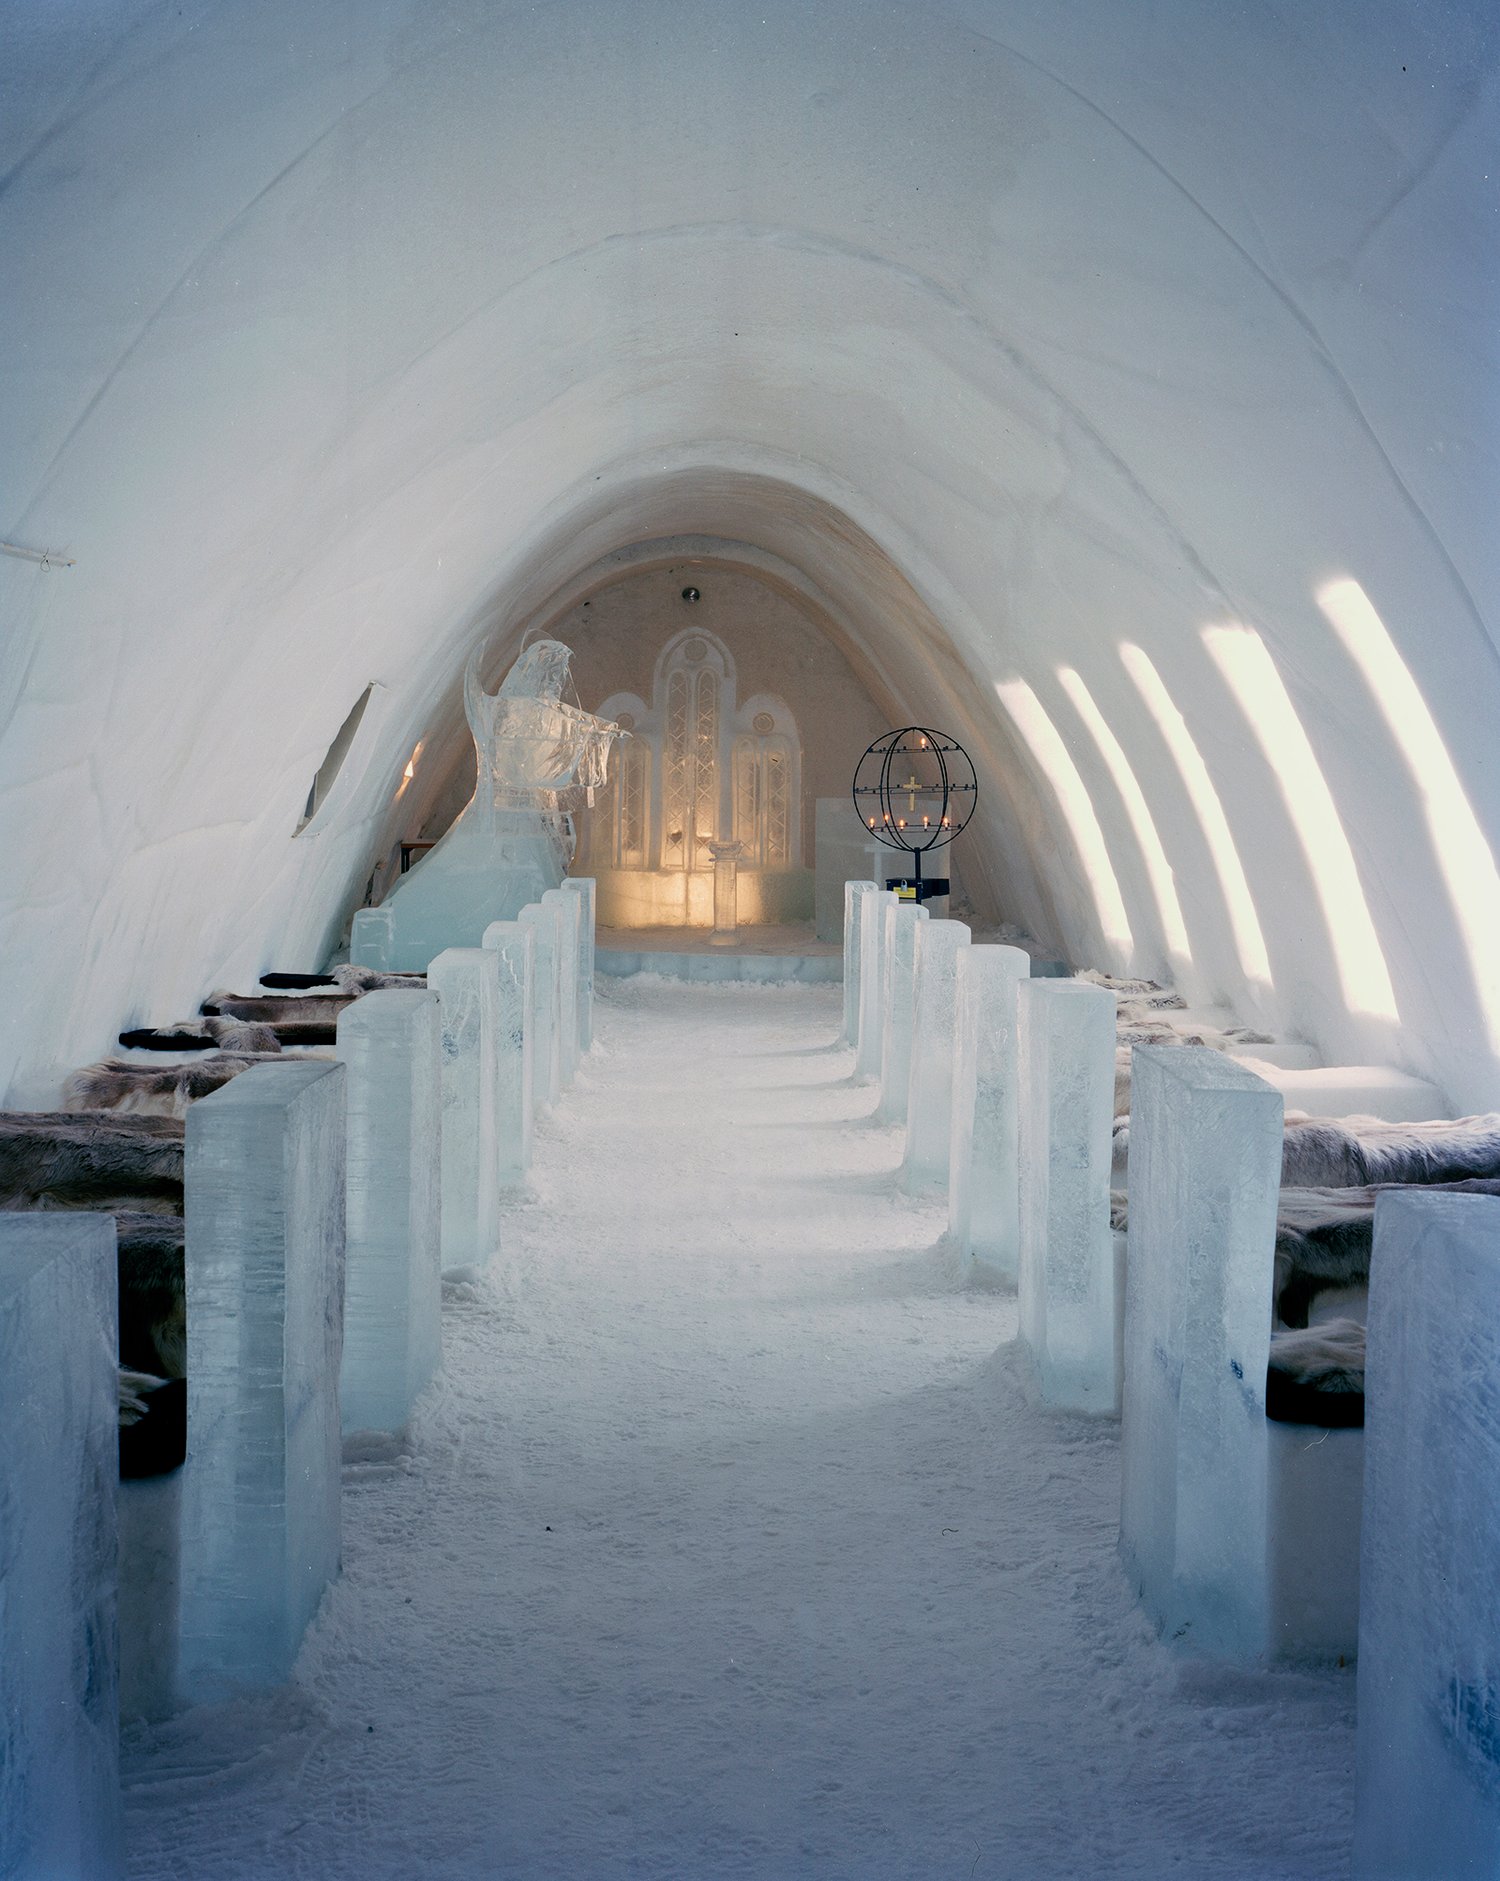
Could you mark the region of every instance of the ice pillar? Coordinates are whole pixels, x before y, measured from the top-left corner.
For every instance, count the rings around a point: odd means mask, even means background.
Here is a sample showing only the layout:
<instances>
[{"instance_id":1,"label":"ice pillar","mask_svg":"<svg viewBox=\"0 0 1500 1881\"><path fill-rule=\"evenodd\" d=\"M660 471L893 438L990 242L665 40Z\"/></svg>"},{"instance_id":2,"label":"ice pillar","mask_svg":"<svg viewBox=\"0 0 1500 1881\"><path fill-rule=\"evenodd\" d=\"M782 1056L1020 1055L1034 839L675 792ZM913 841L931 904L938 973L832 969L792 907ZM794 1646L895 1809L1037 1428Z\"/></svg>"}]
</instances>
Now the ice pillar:
<instances>
[{"instance_id":1,"label":"ice pillar","mask_svg":"<svg viewBox=\"0 0 1500 1881\"><path fill-rule=\"evenodd\" d=\"M1500 1199L1408 1192L1382 1195L1376 1212L1367 1337L1365 1453L1360 1588L1354 1873L1358 1881L1433 1881L1500 1874L1500 1620L1496 1596L1496 1563L1500 1553Z\"/></svg>"},{"instance_id":2,"label":"ice pillar","mask_svg":"<svg viewBox=\"0 0 1500 1881\"><path fill-rule=\"evenodd\" d=\"M499 963L496 1038L496 1122L498 1179L502 1187L522 1182L531 1163L533 1125L533 1091L532 1046L529 1019L534 997L535 932L528 923L494 922L484 931L483 946L497 954Z\"/></svg>"},{"instance_id":3,"label":"ice pillar","mask_svg":"<svg viewBox=\"0 0 1500 1881\"><path fill-rule=\"evenodd\" d=\"M1022 949L982 944L961 950L956 959L956 1037L950 1155L950 1240L961 1255L971 1255L1004 1278L1015 1279L1018 1273L1018 1226L1017 985L1030 976L1030 958Z\"/></svg>"},{"instance_id":4,"label":"ice pillar","mask_svg":"<svg viewBox=\"0 0 1500 1881\"><path fill-rule=\"evenodd\" d=\"M910 1072L907 1142L903 1176L908 1188L927 1188L945 1185L949 1176L956 1039L957 963L972 942L969 927L954 920L929 920L916 928L915 1019Z\"/></svg>"},{"instance_id":5,"label":"ice pillar","mask_svg":"<svg viewBox=\"0 0 1500 1881\"><path fill-rule=\"evenodd\" d=\"M1137 1047L1133 1054L1130 1126L1130 1221L1126 1310L1121 1547L1150 1616L1165 1633L1203 1651L1263 1657L1272 1647L1267 1566L1267 1433L1265 1399L1283 1127L1280 1093L1228 1057L1204 1047Z\"/></svg>"},{"instance_id":6,"label":"ice pillar","mask_svg":"<svg viewBox=\"0 0 1500 1881\"><path fill-rule=\"evenodd\" d=\"M194 1703L285 1680L327 1584L338 1571L340 1544L340 1422L338 1387L341 1353L345 1203L345 1070L338 1064L305 1060L256 1066L189 1109L186 1134L186 1263L189 1449L183 1484L180 1676L185 1697Z\"/></svg>"},{"instance_id":7,"label":"ice pillar","mask_svg":"<svg viewBox=\"0 0 1500 1881\"><path fill-rule=\"evenodd\" d=\"M897 897L888 891L878 890L874 894L865 896L860 905L860 988L855 1078L863 1080L877 1080L881 1077L884 1036L884 941L886 908L897 903Z\"/></svg>"},{"instance_id":8,"label":"ice pillar","mask_svg":"<svg viewBox=\"0 0 1500 1881\"><path fill-rule=\"evenodd\" d=\"M905 1123L907 1119L912 1043L915 1019L916 928L929 922L928 910L914 903L903 901L893 894L885 910L883 942L883 1032L881 1052L881 1095L875 1117L882 1123Z\"/></svg>"},{"instance_id":9,"label":"ice pillar","mask_svg":"<svg viewBox=\"0 0 1500 1881\"><path fill-rule=\"evenodd\" d=\"M396 1431L406 1425L414 1400L440 1367L441 1283L440 1160L442 1015L438 998L431 991L393 989L371 992L344 1009L337 1021L338 1053L346 1068L347 1170L344 1336L340 1384L342 1429Z\"/></svg>"},{"instance_id":10,"label":"ice pillar","mask_svg":"<svg viewBox=\"0 0 1500 1881\"><path fill-rule=\"evenodd\" d=\"M441 1136L441 1246L444 1271L490 1264L498 1236L498 1157L495 1125L496 1045L499 999L499 957L489 949L453 948L440 953L429 965L428 986L440 998L442 1013Z\"/></svg>"},{"instance_id":11,"label":"ice pillar","mask_svg":"<svg viewBox=\"0 0 1500 1881\"><path fill-rule=\"evenodd\" d=\"M559 890L547 890L541 898L543 906L556 908L559 919L558 947L559 1009L559 1070L562 1091L570 1089L575 1079L579 1058L578 1005L578 981L582 906L578 897Z\"/></svg>"},{"instance_id":12,"label":"ice pillar","mask_svg":"<svg viewBox=\"0 0 1500 1881\"><path fill-rule=\"evenodd\" d=\"M862 908L866 896L879 892L874 881L846 881L844 885L843 952L843 1018L842 1043L857 1047L859 1040L859 1008L862 972Z\"/></svg>"},{"instance_id":13,"label":"ice pillar","mask_svg":"<svg viewBox=\"0 0 1500 1881\"><path fill-rule=\"evenodd\" d=\"M1120 1362L1117 1347L1121 1285L1109 1217L1116 1013L1113 991L1069 979L1027 979L1017 984L1019 1159L1019 1334L1035 1360L1045 1401L1063 1408L1114 1415L1120 1408Z\"/></svg>"},{"instance_id":14,"label":"ice pillar","mask_svg":"<svg viewBox=\"0 0 1500 1881\"><path fill-rule=\"evenodd\" d=\"M522 909L518 921L531 928L534 940L531 1024L532 1044L533 1112L556 1103L561 1093L560 941L562 932L560 911L535 902Z\"/></svg>"},{"instance_id":15,"label":"ice pillar","mask_svg":"<svg viewBox=\"0 0 1500 1881\"><path fill-rule=\"evenodd\" d=\"M570 877L563 884L564 891L578 894L582 903L580 919L579 998L579 1050L585 1055L592 1049L597 911L596 883L594 878Z\"/></svg>"},{"instance_id":16,"label":"ice pillar","mask_svg":"<svg viewBox=\"0 0 1500 1881\"><path fill-rule=\"evenodd\" d=\"M0 1212L0 1375L5 1381L7 1427L0 1482L0 1872L23 1881L108 1881L122 1873L116 1613L117 1337L115 1227L107 1214Z\"/></svg>"}]
</instances>

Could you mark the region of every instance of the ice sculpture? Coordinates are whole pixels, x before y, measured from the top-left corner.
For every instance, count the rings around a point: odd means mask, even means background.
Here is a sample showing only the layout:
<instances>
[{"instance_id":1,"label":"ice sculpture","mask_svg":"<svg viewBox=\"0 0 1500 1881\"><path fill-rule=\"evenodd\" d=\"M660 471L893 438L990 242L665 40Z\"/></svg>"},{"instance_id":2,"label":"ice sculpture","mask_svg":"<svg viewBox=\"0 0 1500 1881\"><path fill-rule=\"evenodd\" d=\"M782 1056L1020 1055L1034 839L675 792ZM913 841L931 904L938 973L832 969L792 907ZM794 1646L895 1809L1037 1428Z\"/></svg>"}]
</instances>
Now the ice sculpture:
<instances>
[{"instance_id":1,"label":"ice sculpture","mask_svg":"<svg viewBox=\"0 0 1500 1881\"><path fill-rule=\"evenodd\" d=\"M592 1049L597 911L596 881L592 878L571 876L562 883L563 890L578 894L582 903L580 918L579 995L579 1051L585 1055Z\"/></svg>"},{"instance_id":2,"label":"ice sculpture","mask_svg":"<svg viewBox=\"0 0 1500 1881\"><path fill-rule=\"evenodd\" d=\"M442 1013L441 1120L441 1260L445 1272L489 1265L498 1240L499 1188L495 1122L497 1025L500 995L498 955L481 947L444 949L429 965L427 986L440 998Z\"/></svg>"},{"instance_id":3,"label":"ice sculpture","mask_svg":"<svg viewBox=\"0 0 1500 1881\"><path fill-rule=\"evenodd\" d=\"M1357 1881L1436 1881L1500 1873L1500 1651L1496 1622L1496 1562L1500 1555L1500 1202L1491 1197L1408 1193L1382 1195L1377 1206L1367 1336L1365 1462L1359 1634L1354 1873Z\"/></svg>"},{"instance_id":4,"label":"ice sculpture","mask_svg":"<svg viewBox=\"0 0 1500 1881\"><path fill-rule=\"evenodd\" d=\"M609 753L620 728L561 700L572 652L559 641L543 639L523 648L497 694L486 694L479 679L482 648L472 654L464 674L465 706L478 757L475 795L440 841L396 882L380 911L383 923L355 920L350 953L355 962L395 970L421 970L446 947L478 947L490 921L514 919L523 907L563 882L572 846L558 794L576 786L592 791L605 782ZM384 952L384 960L365 959L366 950Z\"/></svg>"},{"instance_id":5,"label":"ice sculpture","mask_svg":"<svg viewBox=\"0 0 1500 1881\"><path fill-rule=\"evenodd\" d=\"M0 1376L5 1380L7 1427L0 1488L0 1871L21 1881L110 1881L122 1872L116 1622L117 1336L115 1226L109 1215L61 1213L0 1213Z\"/></svg>"},{"instance_id":6,"label":"ice sculpture","mask_svg":"<svg viewBox=\"0 0 1500 1881\"><path fill-rule=\"evenodd\" d=\"M885 918L887 908L898 903L897 895L878 889L875 894L865 896L860 905L860 979L858 1032L855 1077L860 1080L877 1080L881 1077L884 1040L885 991Z\"/></svg>"},{"instance_id":7,"label":"ice sculpture","mask_svg":"<svg viewBox=\"0 0 1500 1881\"><path fill-rule=\"evenodd\" d=\"M915 1018L916 929L929 921L928 909L892 895L886 908L883 934L881 1092L876 1117L882 1123L906 1123L912 1043Z\"/></svg>"},{"instance_id":8,"label":"ice sculpture","mask_svg":"<svg viewBox=\"0 0 1500 1881\"><path fill-rule=\"evenodd\" d=\"M432 991L393 989L372 992L347 1007L337 1018L337 1051L345 1066L348 1135L344 1336L339 1395L343 1430L397 1431L405 1426L414 1400L439 1368L441 1292L440 1160L442 1016L439 1001Z\"/></svg>"},{"instance_id":9,"label":"ice sculpture","mask_svg":"<svg viewBox=\"0 0 1500 1881\"><path fill-rule=\"evenodd\" d=\"M1019 1334L1035 1360L1044 1400L1062 1408L1116 1415L1120 1405L1120 1361L1117 1349L1121 1285L1109 1215L1116 1020L1116 996L1108 989L1067 979L1027 979L1017 984L1019 1148Z\"/></svg>"},{"instance_id":10,"label":"ice sculpture","mask_svg":"<svg viewBox=\"0 0 1500 1881\"><path fill-rule=\"evenodd\" d=\"M560 944L563 936L562 917L557 907L530 903L517 917L522 925L529 926L534 936L532 1022L533 1113L556 1103L561 1093L561 1011Z\"/></svg>"},{"instance_id":11,"label":"ice sculpture","mask_svg":"<svg viewBox=\"0 0 1500 1881\"><path fill-rule=\"evenodd\" d=\"M565 1092L573 1086L579 1061L578 994L582 906L578 896L553 888L541 896L542 906L556 909L559 919L557 962L559 990L559 1072L561 1087Z\"/></svg>"},{"instance_id":12,"label":"ice sculpture","mask_svg":"<svg viewBox=\"0 0 1500 1881\"><path fill-rule=\"evenodd\" d=\"M1208 1048L1139 1046L1133 1052L1130 1152L1130 1205L1122 1449L1121 1547L1149 1614L1166 1634L1201 1650L1259 1657L1271 1651L1267 1553L1267 1431L1265 1399L1283 1127L1281 1095L1228 1057Z\"/></svg>"},{"instance_id":13,"label":"ice sculpture","mask_svg":"<svg viewBox=\"0 0 1500 1881\"><path fill-rule=\"evenodd\" d=\"M878 892L875 881L850 881L844 883L843 944L843 1024L841 1039L844 1044L858 1047L859 1011L862 970L861 929L863 904L866 896Z\"/></svg>"},{"instance_id":14,"label":"ice sculpture","mask_svg":"<svg viewBox=\"0 0 1500 1881\"><path fill-rule=\"evenodd\" d=\"M305 1629L339 1565L341 1456L338 1387L341 1353L345 1200L345 1073L343 1065L307 1060L257 1066L190 1108L186 1130L186 1264L189 1450L183 1483L180 1681L189 1702L215 1701L242 1687L275 1685L288 1677Z\"/></svg>"},{"instance_id":15,"label":"ice sculpture","mask_svg":"<svg viewBox=\"0 0 1500 1881\"><path fill-rule=\"evenodd\" d=\"M492 923L485 931L483 946L496 954L499 962L496 1031L496 1094L495 1117L498 1180L503 1187L522 1182L531 1163L533 1126L533 1076L531 1054L530 1014L534 1000L535 935L531 925L518 921Z\"/></svg>"},{"instance_id":16,"label":"ice sculpture","mask_svg":"<svg viewBox=\"0 0 1500 1881\"><path fill-rule=\"evenodd\" d=\"M956 961L956 1035L950 1153L950 1242L962 1254L971 1255L1003 1278L1016 1279L1018 1272L1018 1228L1017 985L1030 976L1030 958L1021 948L983 944L960 951Z\"/></svg>"},{"instance_id":17,"label":"ice sculpture","mask_svg":"<svg viewBox=\"0 0 1500 1881\"><path fill-rule=\"evenodd\" d=\"M963 951L971 945L970 928L954 920L931 920L917 925L913 1039L910 1072L907 1141L902 1180L911 1189L935 1187L946 1183L949 1177L953 1082L956 1041L956 967Z\"/></svg>"}]
</instances>

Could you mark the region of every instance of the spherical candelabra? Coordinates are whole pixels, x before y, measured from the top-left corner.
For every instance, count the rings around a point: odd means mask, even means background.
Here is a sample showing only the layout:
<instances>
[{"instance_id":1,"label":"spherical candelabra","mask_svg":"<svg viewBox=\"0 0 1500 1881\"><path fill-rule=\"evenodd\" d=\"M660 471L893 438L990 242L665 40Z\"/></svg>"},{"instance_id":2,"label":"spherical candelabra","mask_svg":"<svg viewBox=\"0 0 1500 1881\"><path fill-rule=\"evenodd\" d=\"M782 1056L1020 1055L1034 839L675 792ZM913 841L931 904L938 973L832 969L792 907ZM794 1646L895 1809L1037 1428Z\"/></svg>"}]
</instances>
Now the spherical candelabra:
<instances>
[{"instance_id":1,"label":"spherical candelabra","mask_svg":"<svg viewBox=\"0 0 1500 1881\"><path fill-rule=\"evenodd\" d=\"M909 874L887 882L887 887L917 902L948 894L948 879L923 877L923 856L950 844L971 819L977 798L977 785L970 757L956 739L928 727L910 726L886 733L870 745L857 766L853 783L853 805L871 836L891 847L909 853L914 860Z\"/></svg>"}]
</instances>

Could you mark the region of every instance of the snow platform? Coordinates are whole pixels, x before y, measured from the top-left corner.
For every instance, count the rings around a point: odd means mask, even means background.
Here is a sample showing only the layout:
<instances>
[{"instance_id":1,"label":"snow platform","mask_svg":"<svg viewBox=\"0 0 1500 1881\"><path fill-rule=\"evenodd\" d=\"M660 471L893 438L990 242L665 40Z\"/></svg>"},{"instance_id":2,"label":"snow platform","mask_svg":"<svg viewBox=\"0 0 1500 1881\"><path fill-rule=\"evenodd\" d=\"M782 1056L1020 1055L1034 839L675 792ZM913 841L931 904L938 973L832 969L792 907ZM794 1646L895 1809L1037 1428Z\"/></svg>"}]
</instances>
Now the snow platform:
<instances>
[{"instance_id":1,"label":"snow platform","mask_svg":"<svg viewBox=\"0 0 1500 1881\"><path fill-rule=\"evenodd\" d=\"M595 974L612 978L648 974L694 982L840 983L843 976L842 946L818 940L810 923L741 927L734 945L712 944L709 930L683 927L598 928Z\"/></svg>"},{"instance_id":2,"label":"snow platform","mask_svg":"<svg viewBox=\"0 0 1500 1881\"><path fill-rule=\"evenodd\" d=\"M1248 1055L1236 1055L1236 1061L1281 1092L1286 1109L1317 1117L1372 1116L1391 1123L1427 1121L1446 1118L1451 1112L1437 1086L1394 1068L1382 1066L1335 1066L1312 1069L1287 1069Z\"/></svg>"}]
</instances>

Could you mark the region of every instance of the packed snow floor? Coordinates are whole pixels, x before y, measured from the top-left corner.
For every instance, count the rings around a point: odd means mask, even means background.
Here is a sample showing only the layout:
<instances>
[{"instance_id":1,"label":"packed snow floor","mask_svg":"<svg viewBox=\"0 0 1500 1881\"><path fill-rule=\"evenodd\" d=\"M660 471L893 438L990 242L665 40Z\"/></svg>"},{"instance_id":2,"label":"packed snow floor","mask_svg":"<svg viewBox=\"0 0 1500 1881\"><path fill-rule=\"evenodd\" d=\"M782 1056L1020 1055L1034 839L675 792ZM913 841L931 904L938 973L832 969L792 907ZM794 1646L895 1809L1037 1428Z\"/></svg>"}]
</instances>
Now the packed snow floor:
<instances>
[{"instance_id":1,"label":"packed snow floor","mask_svg":"<svg viewBox=\"0 0 1500 1881\"><path fill-rule=\"evenodd\" d=\"M563 1878L1095 1881L1096 1877L1343 1877L1352 1818L1353 1672L1226 1670L1158 1643L1137 1610L1116 1558L1119 1456L1115 1426L1049 1414L1033 1401L1014 1347L1014 1298L965 1285L941 1251L942 1209L899 1193L900 1132L868 1123L875 1093L851 1084L837 987L706 986L638 979L601 985L597 1047L575 1090L540 1128L533 1194L509 1211L494 1273L445 1305L446 1373L400 1447L367 1446L346 1468L343 1568L287 1690L126 1731L130 1875L156 1877Z\"/></svg>"}]
</instances>

